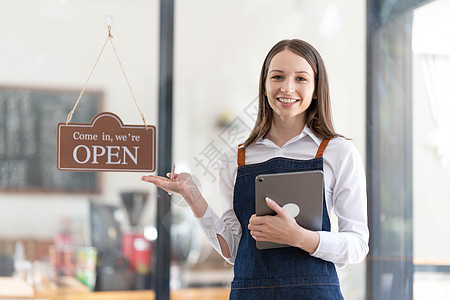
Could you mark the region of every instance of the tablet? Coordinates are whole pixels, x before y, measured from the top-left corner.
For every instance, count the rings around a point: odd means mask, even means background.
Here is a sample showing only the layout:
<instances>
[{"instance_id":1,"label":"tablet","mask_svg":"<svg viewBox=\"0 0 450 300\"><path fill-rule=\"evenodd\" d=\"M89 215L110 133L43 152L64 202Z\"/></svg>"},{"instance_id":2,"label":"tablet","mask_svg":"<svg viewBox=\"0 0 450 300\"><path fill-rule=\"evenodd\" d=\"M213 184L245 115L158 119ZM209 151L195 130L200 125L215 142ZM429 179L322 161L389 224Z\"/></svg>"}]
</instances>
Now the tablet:
<instances>
[{"instance_id":1,"label":"tablet","mask_svg":"<svg viewBox=\"0 0 450 300\"><path fill-rule=\"evenodd\" d=\"M323 189L323 172L319 170L315 171L308 171L258 175L255 179L255 193L256 215L260 216L265 215L275 215L275 212L267 206L265 198L269 197L282 207L288 210L290 214L294 217L298 224L307 229L317 231L322 230ZM266 249L288 247L290 245L286 245L269 242L256 241L256 247L259 249Z\"/></svg>"}]
</instances>

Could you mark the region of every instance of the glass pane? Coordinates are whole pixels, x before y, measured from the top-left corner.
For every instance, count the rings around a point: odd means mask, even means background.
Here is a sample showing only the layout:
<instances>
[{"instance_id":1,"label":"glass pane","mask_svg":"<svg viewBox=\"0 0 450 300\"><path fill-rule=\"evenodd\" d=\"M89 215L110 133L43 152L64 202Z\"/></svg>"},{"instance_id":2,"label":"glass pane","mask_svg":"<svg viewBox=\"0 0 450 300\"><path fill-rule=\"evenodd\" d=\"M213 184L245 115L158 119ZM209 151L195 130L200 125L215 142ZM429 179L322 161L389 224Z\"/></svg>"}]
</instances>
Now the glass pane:
<instances>
[{"instance_id":1,"label":"glass pane","mask_svg":"<svg viewBox=\"0 0 450 300\"><path fill-rule=\"evenodd\" d=\"M158 30L159 7L157 1L118 1L24 0L12 1L0 0L0 25L0 276L10 276L15 272L18 277L27 278L36 290L38 298L48 298L48 291L69 277L80 279L66 281L82 291L84 285L99 290L147 288L150 264L151 241L143 237L143 229L154 225L155 190L140 181L141 173L103 173L81 172L69 173L56 170L56 124L65 121L84 85L108 36L105 20L105 15L113 15L115 22L112 31L113 41L138 103L149 124L157 124ZM118 115L125 124L143 124L111 44L108 42L74 114L72 122L88 123L100 111L110 111ZM122 202L121 192L148 192L148 203L141 208L142 216L134 223L129 220ZM133 251L141 256L133 260L120 245L137 246ZM121 240L135 234L134 244ZM31 278L31 269L36 276Z\"/></svg>"},{"instance_id":2,"label":"glass pane","mask_svg":"<svg viewBox=\"0 0 450 300\"><path fill-rule=\"evenodd\" d=\"M413 133L413 194L414 216L414 261L416 268L414 279L415 299L422 299L439 298L450 291L450 244L445 237L449 235L450 222L448 216L450 212L448 201L450 197L450 188L448 184L450 177L449 160L450 147L446 137L450 126L448 115L450 111L450 89L448 83L450 79L450 45L449 40L441 37L450 35L448 16L450 12L450 3L446 1L434 1L414 11L413 32Z\"/></svg>"},{"instance_id":3,"label":"glass pane","mask_svg":"<svg viewBox=\"0 0 450 300\"><path fill-rule=\"evenodd\" d=\"M154 229L156 196L155 189L140 182L140 173L101 173L97 178L95 192L77 191L68 193L54 190L28 190L25 185L26 175L41 176L48 174L44 169L30 169L14 157L14 151L33 153L32 138L15 147L15 133L26 134L31 127L37 132L42 123L55 123L64 121L89 75L106 37L105 15L112 15L116 21L112 30L113 40L139 105L149 124L157 124L159 13L158 1L120 1L22 0L12 1L0 0L0 88L13 88L18 94L44 90L57 95L63 94L68 105L58 109L49 104L37 118L28 101L9 97L0 99L0 156L10 155L0 163L0 276L9 276L15 271L30 270L30 264L18 264L14 270L14 253L20 261L23 246L24 261L39 261L32 266L56 283L56 275L75 275L76 249L83 249L84 258L92 254L92 245L97 251L96 290L149 288L152 262L148 260L156 234ZM324 0L314 1L283 0L279 1L225 1L183 0L175 3L175 55L174 158L177 163L177 172L190 171L201 184L202 191L213 207L219 212L217 159L219 154L241 141L253 125L259 72L264 56L274 43L285 38L302 38L314 44L325 60L330 78L335 123L338 132L352 138L364 161L365 148L365 106L364 73L365 59L364 2L359 0L335 1ZM172 288L217 286L228 287L232 277L232 268L205 242L189 210L180 198L174 197ZM100 93L102 101L97 111L111 111L119 115L125 124L142 124L140 117L111 46L107 45L74 115L81 122L89 122L95 114L88 110L84 115L88 93ZM363 263L339 270L345 299L364 299L365 268ZM136 214L129 216L123 200L127 196L132 197ZM65 253L66 260L61 269L51 264ZM54 170L54 160L50 159L45 167ZM56 179L67 182L64 172ZM38 296L47 297L45 286ZM148 202L140 208L146 193ZM33 281L35 289L42 282ZM54 246L70 246L59 248L57 252ZM54 136L49 130L45 135Z\"/></svg>"},{"instance_id":4,"label":"glass pane","mask_svg":"<svg viewBox=\"0 0 450 300\"><path fill-rule=\"evenodd\" d=\"M370 245L371 256L367 263L368 269L368 281L367 292L369 298L380 299L394 299L403 298L407 299L412 297L412 242L411 167L411 112L410 72L411 64L411 49L410 44L412 15L407 12L397 12L402 3L396 1L397 11L379 22L382 13L373 8L368 12L372 15L369 23L368 50L368 102L368 149L368 181L370 225L371 234ZM373 1L372 6L378 6Z\"/></svg>"},{"instance_id":5,"label":"glass pane","mask_svg":"<svg viewBox=\"0 0 450 300\"><path fill-rule=\"evenodd\" d=\"M254 124L257 107L258 84L260 69L266 54L275 43L282 39L299 38L312 43L322 55L326 63L330 81L334 118L337 131L353 139L364 161L365 146L365 1L309 1L287 0L275 1L228 1L184 0L176 2L175 43L174 114L174 156L178 171L190 171L201 185L202 193L216 212L220 213L220 203L218 191L219 160L223 152L245 140ZM173 206L175 223L172 229L177 238L173 243L179 259L172 268L179 271L179 276L174 279L172 288L216 285L228 287L233 276L232 269L210 246L194 223L194 217L183 202L175 200ZM365 267L362 263L339 270L345 299L364 299Z\"/></svg>"}]
</instances>

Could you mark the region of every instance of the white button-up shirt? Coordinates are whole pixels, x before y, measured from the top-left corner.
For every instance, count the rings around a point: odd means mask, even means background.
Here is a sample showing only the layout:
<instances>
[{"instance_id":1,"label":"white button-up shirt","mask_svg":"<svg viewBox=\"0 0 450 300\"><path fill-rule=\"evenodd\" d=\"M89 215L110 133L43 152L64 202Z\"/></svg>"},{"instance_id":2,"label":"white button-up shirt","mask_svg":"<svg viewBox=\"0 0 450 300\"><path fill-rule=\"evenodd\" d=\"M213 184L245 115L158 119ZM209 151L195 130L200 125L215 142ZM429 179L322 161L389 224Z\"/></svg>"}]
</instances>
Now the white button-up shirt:
<instances>
[{"instance_id":1,"label":"white button-up shirt","mask_svg":"<svg viewBox=\"0 0 450 300\"><path fill-rule=\"evenodd\" d=\"M363 164L360 156L352 142L346 139L338 137L330 141L323 155L324 163L324 176L325 198L329 216L334 212L338 221L338 232L319 231L320 241L317 250L310 255L334 263L341 268L349 263L356 263L362 261L368 253L368 245L369 233L367 223L367 203L365 174ZM220 191L222 214L220 218L209 206L203 217L198 219L205 237L223 257L216 234L221 235L228 244L231 254L231 258L224 258L230 263L234 263L241 235L242 229L233 209L233 195L237 172L237 145L233 151L228 151L222 160L222 165L220 175ZM263 162L275 157L282 157L300 160L308 160L313 159L321 142L321 138L317 137L307 125L301 134L292 138L280 148L270 140L260 138L253 146L246 148L245 165Z\"/></svg>"}]
</instances>

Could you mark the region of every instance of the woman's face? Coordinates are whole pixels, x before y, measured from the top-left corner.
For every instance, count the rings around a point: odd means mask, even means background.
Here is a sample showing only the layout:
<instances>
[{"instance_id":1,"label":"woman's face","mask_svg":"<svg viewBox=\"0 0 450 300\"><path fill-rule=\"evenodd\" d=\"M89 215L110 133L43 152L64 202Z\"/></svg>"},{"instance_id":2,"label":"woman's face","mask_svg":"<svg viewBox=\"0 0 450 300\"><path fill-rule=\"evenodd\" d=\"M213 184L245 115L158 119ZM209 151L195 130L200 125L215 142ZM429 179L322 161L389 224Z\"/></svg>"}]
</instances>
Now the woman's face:
<instances>
[{"instance_id":1,"label":"woman's face","mask_svg":"<svg viewBox=\"0 0 450 300\"><path fill-rule=\"evenodd\" d=\"M299 118L304 121L306 115L306 111L311 104L315 89L314 74L312 68L304 58L288 50L283 50L275 55L270 62L265 85L267 98L270 106L274 112L274 117L279 116L283 121L291 118Z\"/></svg>"}]
</instances>

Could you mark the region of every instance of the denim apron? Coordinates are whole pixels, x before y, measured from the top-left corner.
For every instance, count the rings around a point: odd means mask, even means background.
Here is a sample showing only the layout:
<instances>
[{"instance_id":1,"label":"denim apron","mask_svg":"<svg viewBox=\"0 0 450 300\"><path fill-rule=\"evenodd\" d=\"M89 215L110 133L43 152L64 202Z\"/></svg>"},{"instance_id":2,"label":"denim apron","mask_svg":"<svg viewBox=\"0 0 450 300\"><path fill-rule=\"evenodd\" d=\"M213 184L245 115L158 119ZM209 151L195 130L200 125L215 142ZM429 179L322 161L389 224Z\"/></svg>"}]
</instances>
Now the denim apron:
<instances>
[{"instance_id":1,"label":"denim apron","mask_svg":"<svg viewBox=\"0 0 450 300\"><path fill-rule=\"evenodd\" d=\"M271 299L324 299L328 300L335 299L343 299L340 289L339 281L334 264L314 257L300 248L290 247L260 250L256 248L256 244L248 229L249 219L255 212L255 177L260 174L295 172L302 171L323 170L323 152L330 140L323 140L314 159L308 160L299 160L277 157L261 163L245 165L245 149L239 147L238 154L238 168L233 200L234 210L242 228L242 233L234 266L234 277L231 287L230 299L240 299L245 300L256 299L260 300ZM323 204L322 231L330 231L330 222L324 198Z\"/></svg>"}]
</instances>

